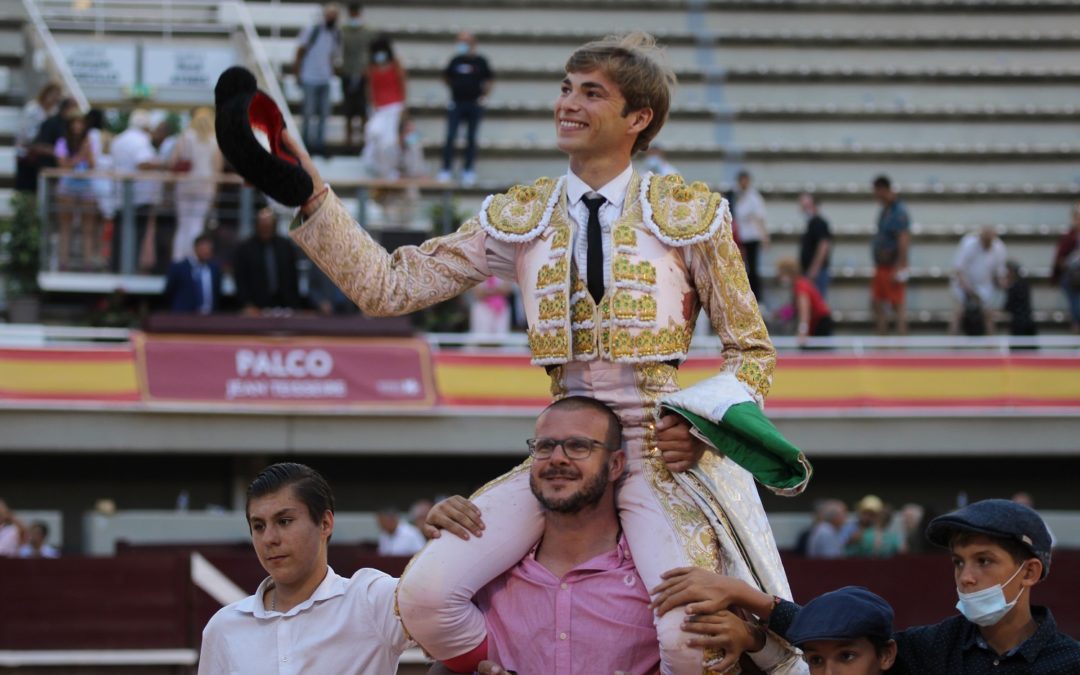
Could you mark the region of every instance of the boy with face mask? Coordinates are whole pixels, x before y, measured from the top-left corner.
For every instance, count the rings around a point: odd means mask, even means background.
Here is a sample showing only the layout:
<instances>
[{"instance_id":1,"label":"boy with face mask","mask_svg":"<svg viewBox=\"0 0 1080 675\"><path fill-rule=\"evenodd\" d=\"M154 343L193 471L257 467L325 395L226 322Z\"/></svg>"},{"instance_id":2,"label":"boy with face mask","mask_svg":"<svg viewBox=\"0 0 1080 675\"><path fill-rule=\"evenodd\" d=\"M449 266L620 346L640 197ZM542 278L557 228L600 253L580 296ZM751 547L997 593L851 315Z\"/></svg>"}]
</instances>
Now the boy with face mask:
<instances>
[{"instance_id":1,"label":"boy with face mask","mask_svg":"<svg viewBox=\"0 0 1080 675\"><path fill-rule=\"evenodd\" d=\"M887 672L926 675L974 675L984 673L1007 675L1055 675L1080 672L1080 643L1058 631L1049 608L1030 605L1031 588L1048 575L1051 558L1051 538L1043 521L1034 510L1006 499L984 500L932 520L925 534L930 541L951 551L958 597L957 609L962 614L933 625L912 628L892 635L897 647L896 664ZM654 603L660 613L690 601L685 610L692 615L716 612L734 605L754 613L776 634L791 640L804 609L794 603L766 595L737 580L696 570L672 570L661 587L654 590ZM686 630L710 635L706 624Z\"/></svg>"}]
</instances>

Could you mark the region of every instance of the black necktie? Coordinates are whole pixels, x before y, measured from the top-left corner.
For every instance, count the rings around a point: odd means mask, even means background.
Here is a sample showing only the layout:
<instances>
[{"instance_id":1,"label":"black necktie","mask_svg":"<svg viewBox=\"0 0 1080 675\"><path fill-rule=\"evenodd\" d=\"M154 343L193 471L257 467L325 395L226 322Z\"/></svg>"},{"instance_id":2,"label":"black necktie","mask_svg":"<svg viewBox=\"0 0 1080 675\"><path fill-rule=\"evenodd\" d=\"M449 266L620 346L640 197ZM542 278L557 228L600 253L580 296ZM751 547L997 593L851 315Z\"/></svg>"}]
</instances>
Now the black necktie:
<instances>
[{"instance_id":1,"label":"black necktie","mask_svg":"<svg viewBox=\"0 0 1080 675\"><path fill-rule=\"evenodd\" d=\"M601 227L599 217L599 209L606 200L601 196L595 197L583 197L583 201L587 207L589 212L587 235L587 288L595 301L598 305L604 293L604 262Z\"/></svg>"}]
</instances>

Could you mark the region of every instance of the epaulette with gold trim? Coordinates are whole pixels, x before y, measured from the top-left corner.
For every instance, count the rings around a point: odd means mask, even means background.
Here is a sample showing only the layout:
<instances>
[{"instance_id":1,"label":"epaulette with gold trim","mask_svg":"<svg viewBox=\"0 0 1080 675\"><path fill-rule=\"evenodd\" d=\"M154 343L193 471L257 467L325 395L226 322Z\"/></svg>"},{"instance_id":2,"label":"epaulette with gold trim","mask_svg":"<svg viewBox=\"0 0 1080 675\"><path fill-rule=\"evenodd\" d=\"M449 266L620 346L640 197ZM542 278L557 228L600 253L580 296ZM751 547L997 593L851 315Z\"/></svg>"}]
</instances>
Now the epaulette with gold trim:
<instances>
[{"instance_id":1,"label":"epaulette with gold trim","mask_svg":"<svg viewBox=\"0 0 1080 675\"><path fill-rule=\"evenodd\" d=\"M479 216L481 225L488 234L499 240L516 243L528 241L534 238L544 230L560 197L562 185L565 178L556 179L540 178L531 185L515 185L505 193L488 196L483 202Z\"/></svg>"},{"instance_id":2,"label":"epaulette with gold trim","mask_svg":"<svg viewBox=\"0 0 1080 675\"><path fill-rule=\"evenodd\" d=\"M639 194L644 223L654 235L669 246L679 247L697 243L710 239L721 226L728 213L727 201L720 195L711 191L705 183L697 182L687 185L680 175L661 176L650 174L643 178Z\"/></svg>"}]
</instances>

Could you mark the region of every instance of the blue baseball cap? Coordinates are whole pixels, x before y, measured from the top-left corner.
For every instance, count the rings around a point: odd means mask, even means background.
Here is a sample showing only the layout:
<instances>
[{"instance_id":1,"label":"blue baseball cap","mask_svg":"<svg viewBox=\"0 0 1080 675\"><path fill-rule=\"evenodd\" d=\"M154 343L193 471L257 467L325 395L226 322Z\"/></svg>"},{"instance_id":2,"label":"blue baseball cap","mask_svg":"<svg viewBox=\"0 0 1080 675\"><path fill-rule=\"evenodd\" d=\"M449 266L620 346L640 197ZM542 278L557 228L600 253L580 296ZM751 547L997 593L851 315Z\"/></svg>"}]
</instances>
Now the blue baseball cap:
<instances>
[{"instance_id":1,"label":"blue baseball cap","mask_svg":"<svg viewBox=\"0 0 1080 675\"><path fill-rule=\"evenodd\" d=\"M1043 563L1042 579L1048 574L1051 560L1051 536L1042 518L1031 508L1007 499L989 499L976 502L956 511L933 519L927 528L926 537L932 543L948 549L953 536L960 532L969 532L1017 542Z\"/></svg>"},{"instance_id":2,"label":"blue baseball cap","mask_svg":"<svg viewBox=\"0 0 1080 675\"><path fill-rule=\"evenodd\" d=\"M810 601L797 614L786 635L788 641L797 646L816 640L842 640L866 638L892 639L894 611L884 599L863 587L849 586L822 595Z\"/></svg>"}]
</instances>

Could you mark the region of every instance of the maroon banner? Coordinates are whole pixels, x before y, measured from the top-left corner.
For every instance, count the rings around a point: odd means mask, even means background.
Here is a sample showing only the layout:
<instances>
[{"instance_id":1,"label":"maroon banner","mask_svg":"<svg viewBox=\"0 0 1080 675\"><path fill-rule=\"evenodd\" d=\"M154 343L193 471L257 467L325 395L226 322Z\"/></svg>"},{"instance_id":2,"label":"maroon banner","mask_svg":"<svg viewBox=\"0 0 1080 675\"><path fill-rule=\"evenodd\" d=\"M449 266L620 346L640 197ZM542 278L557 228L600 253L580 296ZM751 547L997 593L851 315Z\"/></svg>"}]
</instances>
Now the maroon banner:
<instances>
[{"instance_id":1,"label":"maroon banner","mask_svg":"<svg viewBox=\"0 0 1080 675\"><path fill-rule=\"evenodd\" d=\"M140 392L146 402L224 403L241 405L310 404L325 407L329 404L351 407L429 407L435 404L436 394L430 351L426 341L409 338L390 339L370 338L292 338L168 335L137 333L133 335Z\"/></svg>"}]
</instances>

